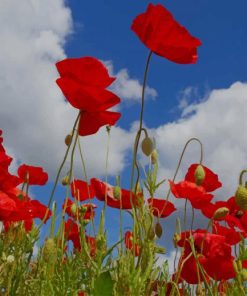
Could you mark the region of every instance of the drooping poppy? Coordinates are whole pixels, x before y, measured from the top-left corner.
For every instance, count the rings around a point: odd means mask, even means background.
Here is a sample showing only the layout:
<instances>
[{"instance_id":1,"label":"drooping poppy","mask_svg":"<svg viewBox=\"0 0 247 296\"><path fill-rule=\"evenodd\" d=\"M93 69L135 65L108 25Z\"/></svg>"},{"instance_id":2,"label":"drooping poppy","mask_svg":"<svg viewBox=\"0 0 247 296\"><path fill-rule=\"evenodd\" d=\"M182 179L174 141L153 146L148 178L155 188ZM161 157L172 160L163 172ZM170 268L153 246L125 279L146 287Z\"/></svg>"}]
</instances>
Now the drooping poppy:
<instances>
[{"instance_id":1,"label":"drooping poppy","mask_svg":"<svg viewBox=\"0 0 247 296\"><path fill-rule=\"evenodd\" d=\"M66 59L57 63L56 66L61 77L55 80L65 96L72 106L80 110L80 119L78 131L81 136L91 135L97 132L101 126L108 125L114 125L120 117L120 113L106 110L120 103L120 98L110 91L106 89L115 79L115 78L109 76L107 69L100 61L92 57L82 57L84 58L72 59Z\"/></svg>"},{"instance_id":2,"label":"drooping poppy","mask_svg":"<svg viewBox=\"0 0 247 296\"><path fill-rule=\"evenodd\" d=\"M131 28L137 35L142 42L153 52L158 55L164 57L173 62L181 64L189 64L197 62L197 47L201 45L201 41L195 37L191 36L189 32L175 20L171 13L164 7L160 4L155 5L149 4L146 12L139 15L133 21Z\"/></svg>"},{"instance_id":3,"label":"drooping poppy","mask_svg":"<svg viewBox=\"0 0 247 296\"><path fill-rule=\"evenodd\" d=\"M129 190L121 189L120 192L119 196L114 195L114 187L110 185L95 178L91 178L91 184L93 187L95 191L95 195L98 200L102 201L106 201L106 204L111 207L119 209L130 209L134 206L138 206L142 201L143 203L143 195L141 194L137 194L135 195L132 191L132 194Z\"/></svg>"},{"instance_id":4,"label":"drooping poppy","mask_svg":"<svg viewBox=\"0 0 247 296\"><path fill-rule=\"evenodd\" d=\"M28 183L30 185L44 185L47 183L48 179L48 174L44 171L42 167L31 166L29 165L24 164L20 166L17 171L19 176L22 180L22 182Z\"/></svg>"},{"instance_id":5,"label":"drooping poppy","mask_svg":"<svg viewBox=\"0 0 247 296\"><path fill-rule=\"evenodd\" d=\"M176 209L172 203L168 201L160 199L154 198L149 198L147 201L151 209L153 215L157 217L163 218L167 217L173 213Z\"/></svg>"},{"instance_id":6,"label":"drooping poppy","mask_svg":"<svg viewBox=\"0 0 247 296\"><path fill-rule=\"evenodd\" d=\"M222 184L218 179L218 177L215 173L205 166L202 165L203 169L205 173L205 177L203 181L200 185L201 186L207 191L205 192L211 192L221 187L222 185ZM185 181L194 182L195 184L195 172L199 164L192 164L189 168L185 177Z\"/></svg>"}]
</instances>

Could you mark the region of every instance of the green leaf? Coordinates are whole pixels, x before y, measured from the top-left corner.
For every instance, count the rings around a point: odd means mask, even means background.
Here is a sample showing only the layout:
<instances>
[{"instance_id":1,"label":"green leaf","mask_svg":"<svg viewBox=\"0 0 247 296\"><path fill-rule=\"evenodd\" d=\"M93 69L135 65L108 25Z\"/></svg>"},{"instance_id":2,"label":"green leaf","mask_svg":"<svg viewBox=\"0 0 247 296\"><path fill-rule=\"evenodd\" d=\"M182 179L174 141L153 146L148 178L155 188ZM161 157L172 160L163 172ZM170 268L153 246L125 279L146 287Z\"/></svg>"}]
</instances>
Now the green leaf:
<instances>
[{"instance_id":1,"label":"green leaf","mask_svg":"<svg viewBox=\"0 0 247 296\"><path fill-rule=\"evenodd\" d=\"M107 271L102 273L101 273L99 277L95 280L94 296L112 296L113 294L113 288L114 282L112 279L109 271Z\"/></svg>"}]
</instances>

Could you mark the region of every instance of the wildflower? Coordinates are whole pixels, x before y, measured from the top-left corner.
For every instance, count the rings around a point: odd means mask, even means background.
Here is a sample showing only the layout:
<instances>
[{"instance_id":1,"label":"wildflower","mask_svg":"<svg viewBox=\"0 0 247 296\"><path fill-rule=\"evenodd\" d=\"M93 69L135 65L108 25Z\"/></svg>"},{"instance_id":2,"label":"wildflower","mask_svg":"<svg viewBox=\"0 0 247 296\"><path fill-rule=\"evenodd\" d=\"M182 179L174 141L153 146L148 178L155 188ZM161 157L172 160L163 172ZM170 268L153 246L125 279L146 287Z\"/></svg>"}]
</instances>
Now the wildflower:
<instances>
[{"instance_id":1,"label":"wildflower","mask_svg":"<svg viewBox=\"0 0 247 296\"><path fill-rule=\"evenodd\" d=\"M155 5L149 4L146 12L139 15L133 21L131 28L137 35L142 42L153 52L158 55L164 57L173 62L181 64L189 64L197 62L197 47L201 45L200 40L190 35L190 33L174 19L171 13L164 7L160 4Z\"/></svg>"},{"instance_id":2,"label":"wildflower","mask_svg":"<svg viewBox=\"0 0 247 296\"><path fill-rule=\"evenodd\" d=\"M157 217L163 218L167 217L173 213L176 209L172 203L168 201L160 199L154 198L150 198L147 200L150 208L151 208L152 212L153 215Z\"/></svg>"},{"instance_id":3,"label":"wildflower","mask_svg":"<svg viewBox=\"0 0 247 296\"><path fill-rule=\"evenodd\" d=\"M47 183L48 179L48 174L45 172L44 172L43 168L34 166L28 166L30 165L22 164L18 169L18 174L22 181L23 182L27 183L30 185L44 185Z\"/></svg>"},{"instance_id":4,"label":"wildflower","mask_svg":"<svg viewBox=\"0 0 247 296\"><path fill-rule=\"evenodd\" d=\"M92 57L83 57L81 58L73 58L62 60L56 64L57 69L61 77L56 80L58 85L69 102L72 106L80 110L79 135L84 136L93 134L97 132L101 126L108 125L114 125L120 117L122 115L118 112L106 111L120 102L120 98L113 93L106 89L115 79L115 78L110 77L106 68L100 61Z\"/></svg>"}]
</instances>

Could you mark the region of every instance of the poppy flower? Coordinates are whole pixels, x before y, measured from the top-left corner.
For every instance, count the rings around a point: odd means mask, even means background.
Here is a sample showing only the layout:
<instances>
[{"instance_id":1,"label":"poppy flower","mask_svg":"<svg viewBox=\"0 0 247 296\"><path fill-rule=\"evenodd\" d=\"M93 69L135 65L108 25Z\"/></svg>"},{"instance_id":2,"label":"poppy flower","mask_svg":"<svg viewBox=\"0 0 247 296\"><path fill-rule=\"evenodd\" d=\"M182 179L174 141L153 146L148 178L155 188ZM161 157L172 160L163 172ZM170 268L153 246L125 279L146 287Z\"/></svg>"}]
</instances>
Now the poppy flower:
<instances>
[{"instance_id":1,"label":"poppy flower","mask_svg":"<svg viewBox=\"0 0 247 296\"><path fill-rule=\"evenodd\" d=\"M48 174L44 171L42 167L31 166L29 165L23 164L18 168L18 172L17 170L19 177L23 180L21 181L27 183L30 185L45 185L48 180Z\"/></svg>"},{"instance_id":2,"label":"poppy flower","mask_svg":"<svg viewBox=\"0 0 247 296\"><path fill-rule=\"evenodd\" d=\"M241 230L245 232L247 232L247 211L243 210L236 204L235 199L236 198L232 197L227 200L227 205L225 206L229 208L229 213L225 218L225 220L230 227L237 227Z\"/></svg>"},{"instance_id":3,"label":"poppy flower","mask_svg":"<svg viewBox=\"0 0 247 296\"><path fill-rule=\"evenodd\" d=\"M224 236L215 234L208 233L204 230L196 230L191 233L193 238L194 248L199 262L205 271L205 274L217 281L223 280L227 280L235 277L235 273L233 265L234 258L231 254L231 246L226 242L226 238ZM180 261L180 265L184 261L181 273L181 278L185 280L191 284L196 284L199 282L197 270L197 263L192 252L191 247L188 241L188 232L187 232L180 237L182 237L178 244L180 247L184 247L183 255ZM191 254L192 254L187 261L185 261L186 257ZM202 281L204 277L200 276L200 281Z\"/></svg>"},{"instance_id":4,"label":"poppy flower","mask_svg":"<svg viewBox=\"0 0 247 296\"><path fill-rule=\"evenodd\" d=\"M8 219L8 218L12 213L16 211L16 205L15 201L6 194L4 192L0 191L0 221L4 221Z\"/></svg>"},{"instance_id":5,"label":"poppy flower","mask_svg":"<svg viewBox=\"0 0 247 296\"><path fill-rule=\"evenodd\" d=\"M186 181L182 181L176 184L169 180L171 191L176 198L183 198L188 199L191 203L192 207L196 209L200 209L210 202L212 200L213 196L212 194L208 194L202 186L199 186L194 183Z\"/></svg>"},{"instance_id":6,"label":"poppy flower","mask_svg":"<svg viewBox=\"0 0 247 296\"><path fill-rule=\"evenodd\" d=\"M234 228L228 228L220 225L219 223L215 222L213 224L212 231L213 233L224 236L227 243L231 245L235 245L239 243L242 239L246 237L247 235L245 232L239 232L234 230Z\"/></svg>"},{"instance_id":7,"label":"poppy flower","mask_svg":"<svg viewBox=\"0 0 247 296\"><path fill-rule=\"evenodd\" d=\"M84 58L72 59L66 59L57 63L56 66L61 77L55 80L65 96L72 106L80 110L80 119L78 131L79 131L79 135L84 136L93 134L97 132L101 126L108 125L114 125L121 116L119 112L106 111L120 102L120 98L110 91L106 89L115 79L115 78L109 76L107 69L100 61L92 57L82 57Z\"/></svg>"},{"instance_id":8,"label":"poppy flower","mask_svg":"<svg viewBox=\"0 0 247 296\"><path fill-rule=\"evenodd\" d=\"M131 28L137 35L142 42L153 52L158 55L164 57L173 62L180 64L189 64L197 62L197 47L201 45L201 41L195 37L191 36L189 32L175 20L171 13L164 7L160 4L155 5L149 4L146 12L139 15L133 21Z\"/></svg>"},{"instance_id":9,"label":"poppy flower","mask_svg":"<svg viewBox=\"0 0 247 296\"><path fill-rule=\"evenodd\" d=\"M120 209L132 209L133 205L138 206L141 201L142 203L143 199L143 198L142 194L137 194L135 197L134 193L124 189L121 189L121 191L118 197L114 193L114 187L110 185L95 178L91 178L91 184L93 187L95 191L95 195L97 199L101 201L105 201L106 199L106 204L111 207Z\"/></svg>"},{"instance_id":10,"label":"poppy flower","mask_svg":"<svg viewBox=\"0 0 247 296\"><path fill-rule=\"evenodd\" d=\"M154 198L150 198L147 200L152 212L152 214L157 217L163 218L167 217L175 211L176 211L176 209L172 203L168 201L160 199Z\"/></svg>"},{"instance_id":11,"label":"poppy flower","mask_svg":"<svg viewBox=\"0 0 247 296\"><path fill-rule=\"evenodd\" d=\"M95 194L94 189L91 185L84 181L80 180L74 180L71 184L71 194L73 197L79 201L85 201L85 200L94 198Z\"/></svg>"},{"instance_id":12,"label":"poppy flower","mask_svg":"<svg viewBox=\"0 0 247 296\"><path fill-rule=\"evenodd\" d=\"M73 218L76 219L79 217L81 217L86 220L89 220L95 217L95 213L94 209L98 207L97 206L93 204L89 203L80 205L78 205L74 202L69 199L67 201L66 209L65 207L65 203L63 204L63 208L68 215Z\"/></svg>"},{"instance_id":13,"label":"poppy flower","mask_svg":"<svg viewBox=\"0 0 247 296\"><path fill-rule=\"evenodd\" d=\"M213 218L215 213L218 209L223 208L228 208L227 203L226 201L217 201L214 203L210 202L208 203L200 209L204 216L210 219L212 219ZM221 217L219 218L214 218L216 220L225 220L225 217Z\"/></svg>"},{"instance_id":14,"label":"poppy flower","mask_svg":"<svg viewBox=\"0 0 247 296\"><path fill-rule=\"evenodd\" d=\"M127 249L132 250L133 250L133 235L131 231L127 231L125 234L125 245ZM134 252L135 256L138 256L140 251L139 245L136 243L135 242L134 248Z\"/></svg>"},{"instance_id":15,"label":"poppy flower","mask_svg":"<svg viewBox=\"0 0 247 296\"><path fill-rule=\"evenodd\" d=\"M222 186L222 183L218 181L218 176L208 168L206 166L200 165L202 166L205 173L205 177L203 181L200 185L201 186L205 189L206 192L211 192ZM189 168L187 173L185 177L185 181L194 182L195 182L195 172L199 164L192 164Z\"/></svg>"}]
</instances>

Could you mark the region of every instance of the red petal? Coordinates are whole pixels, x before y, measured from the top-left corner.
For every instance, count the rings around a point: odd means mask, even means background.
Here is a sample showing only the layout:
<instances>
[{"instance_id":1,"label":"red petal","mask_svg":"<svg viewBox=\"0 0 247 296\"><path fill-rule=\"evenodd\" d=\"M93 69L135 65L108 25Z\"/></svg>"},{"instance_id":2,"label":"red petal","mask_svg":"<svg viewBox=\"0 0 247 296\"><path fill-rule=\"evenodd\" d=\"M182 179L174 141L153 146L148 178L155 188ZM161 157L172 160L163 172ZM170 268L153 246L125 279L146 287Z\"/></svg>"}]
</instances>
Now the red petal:
<instances>
[{"instance_id":1,"label":"red petal","mask_svg":"<svg viewBox=\"0 0 247 296\"><path fill-rule=\"evenodd\" d=\"M105 125L109 125L113 126L117 121L120 118L121 114L117 112L105 111L101 111L99 112L83 112L81 115L79 126L79 135L84 136L94 134L98 131L100 127Z\"/></svg>"},{"instance_id":2,"label":"red petal","mask_svg":"<svg viewBox=\"0 0 247 296\"><path fill-rule=\"evenodd\" d=\"M176 209L172 203L168 201L160 199L154 198L150 198L146 201L148 201L149 205L152 209L152 211L153 215L157 217L164 218L168 216L173 213Z\"/></svg>"},{"instance_id":3,"label":"red petal","mask_svg":"<svg viewBox=\"0 0 247 296\"><path fill-rule=\"evenodd\" d=\"M63 60L57 63L56 64L57 69L61 77L67 77L77 81L81 84L89 85L104 88L108 87L115 79L109 76L108 71L102 62L101 62L95 58L91 57L84 57L80 58L71 58Z\"/></svg>"},{"instance_id":4,"label":"red petal","mask_svg":"<svg viewBox=\"0 0 247 296\"><path fill-rule=\"evenodd\" d=\"M30 185L45 185L48 180L48 174L45 172L44 171L42 167L28 166L30 165L22 164L18 169L18 174L20 178L21 178L23 182L27 182Z\"/></svg>"}]
</instances>

